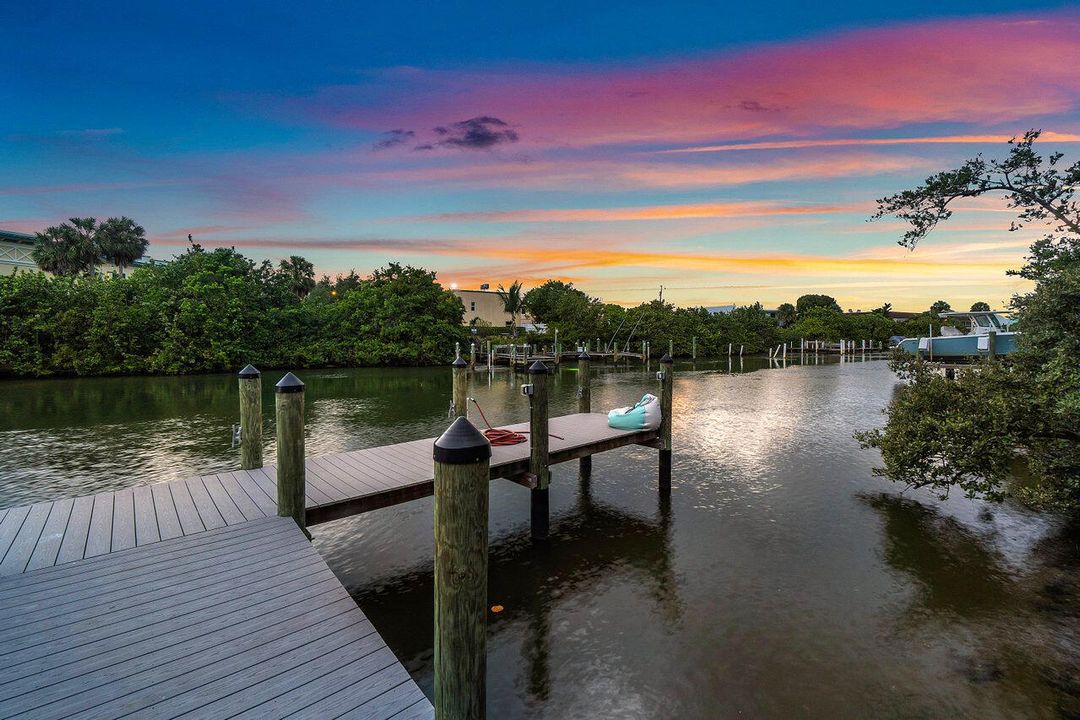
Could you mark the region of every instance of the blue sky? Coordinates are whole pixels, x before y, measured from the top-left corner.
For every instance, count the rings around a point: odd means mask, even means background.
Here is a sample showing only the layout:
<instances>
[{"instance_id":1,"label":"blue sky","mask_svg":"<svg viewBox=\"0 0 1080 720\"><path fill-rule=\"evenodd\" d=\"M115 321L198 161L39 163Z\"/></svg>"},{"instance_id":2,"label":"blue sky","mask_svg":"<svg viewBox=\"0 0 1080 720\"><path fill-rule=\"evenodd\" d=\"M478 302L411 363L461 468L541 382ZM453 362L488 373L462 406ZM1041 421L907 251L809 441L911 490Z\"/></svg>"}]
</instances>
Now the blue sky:
<instances>
[{"instance_id":1,"label":"blue sky","mask_svg":"<svg viewBox=\"0 0 1080 720\"><path fill-rule=\"evenodd\" d=\"M999 305L1019 286L1003 272L1019 263L1031 234L1010 234L1001 203L975 203L913 254L895 246L899 225L865 223L874 201L979 152L1003 152L1004 140L1033 126L1049 131L1047 146L1075 155L1080 124L1080 13L1060 3L1007 4L1000 2L895 5L775 3L726 7L712 3L619 4L398 4L25 4L0 10L6 37L0 125L0 227L34 232L74 215L129 215L147 227L155 257L181 252L188 232L205 245L232 245L255 258L303 254L322 272L368 271L393 259L429 267L448 285L565 279L615 302L634 303L652 297L661 282L680 305L789 300L803 292L831 292L847 307L918 306L943 295L958 306L980 298Z\"/></svg>"}]
</instances>

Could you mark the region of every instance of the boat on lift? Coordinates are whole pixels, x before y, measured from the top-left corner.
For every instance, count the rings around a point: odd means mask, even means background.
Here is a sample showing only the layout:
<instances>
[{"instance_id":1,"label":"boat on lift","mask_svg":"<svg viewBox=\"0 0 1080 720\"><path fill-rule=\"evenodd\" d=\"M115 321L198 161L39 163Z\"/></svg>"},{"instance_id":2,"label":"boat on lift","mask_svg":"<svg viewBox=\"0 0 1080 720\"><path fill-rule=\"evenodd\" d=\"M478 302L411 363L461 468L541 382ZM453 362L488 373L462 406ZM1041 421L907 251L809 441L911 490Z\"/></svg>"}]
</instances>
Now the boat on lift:
<instances>
[{"instance_id":1,"label":"boat on lift","mask_svg":"<svg viewBox=\"0 0 1080 720\"><path fill-rule=\"evenodd\" d=\"M938 336L907 338L900 341L895 347L911 354L918 354L928 359L973 358L990 356L992 350L995 356L1007 355L1016 351L1019 332L1010 330L1012 321L1006 314L994 311L943 312L938 317L959 321L968 320L968 333L951 326L941 326L942 334Z\"/></svg>"}]
</instances>

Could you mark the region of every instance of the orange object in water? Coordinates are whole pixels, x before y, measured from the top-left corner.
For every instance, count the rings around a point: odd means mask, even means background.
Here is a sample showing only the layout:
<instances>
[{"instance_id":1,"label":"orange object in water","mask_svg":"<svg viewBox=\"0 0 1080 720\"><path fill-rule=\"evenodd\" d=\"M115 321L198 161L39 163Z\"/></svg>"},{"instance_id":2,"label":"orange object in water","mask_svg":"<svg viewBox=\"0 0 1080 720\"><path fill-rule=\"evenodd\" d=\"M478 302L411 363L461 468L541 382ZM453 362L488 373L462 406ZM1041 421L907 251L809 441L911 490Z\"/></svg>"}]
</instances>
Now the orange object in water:
<instances>
[{"instance_id":1,"label":"orange object in water","mask_svg":"<svg viewBox=\"0 0 1080 720\"><path fill-rule=\"evenodd\" d=\"M496 604L491 607L491 611L494 613L499 613L503 611L504 610L504 606Z\"/></svg>"}]
</instances>

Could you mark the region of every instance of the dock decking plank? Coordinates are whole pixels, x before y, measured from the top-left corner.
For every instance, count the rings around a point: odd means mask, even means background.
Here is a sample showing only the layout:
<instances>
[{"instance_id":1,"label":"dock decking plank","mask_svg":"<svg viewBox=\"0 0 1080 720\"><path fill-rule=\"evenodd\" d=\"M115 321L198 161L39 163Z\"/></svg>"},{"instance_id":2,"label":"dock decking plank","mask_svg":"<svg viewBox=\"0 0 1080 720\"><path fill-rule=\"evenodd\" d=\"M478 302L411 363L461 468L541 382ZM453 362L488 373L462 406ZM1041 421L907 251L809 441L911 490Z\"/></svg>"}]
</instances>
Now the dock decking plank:
<instances>
[{"instance_id":1,"label":"dock decking plank","mask_svg":"<svg viewBox=\"0 0 1080 720\"><path fill-rule=\"evenodd\" d=\"M319 717L306 710L332 694L344 709L362 707L388 694L388 679L405 678L406 694L420 692L358 607L290 518L269 517L10 577L0 582L0 716L21 715L36 718L111 718L133 714L156 717L223 717L255 710L261 717L285 715L286 708L305 717ZM37 594L64 593L40 607L26 601L21 585ZM195 553L199 560L185 564L186 550ZM51 628L38 633L34 623L44 623Z\"/></svg>"},{"instance_id":2,"label":"dock decking plank","mask_svg":"<svg viewBox=\"0 0 1080 720\"><path fill-rule=\"evenodd\" d=\"M148 485L141 485L133 488L135 535L137 545L144 545L160 541L161 537L155 507L152 488Z\"/></svg>"},{"instance_id":3,"label":"dock decking plank","mask_svg":"<svg viewBox=\"0 0 1080 720\"><path fill-rule=\"evenodd\" d=\"M277 511L276 498L271 497L248 471L235 471L230 474L242 488L246 491L248 495L259 508L265 516L275 516Z\"/></svg>"},{"instance_id":4,"label":"dock decking plank","mask_svg":"<svg viewBox=\"0 0 1080 720\"><path fill-rule=\"evenodd\" d=\"M242 522L247 519L222 485L220 479L217 475L210 475L201 478L204 486L216 508L224 520L226 524L230 525Z\"/></svg>"},{"instance_id":5,"label":"dock decking plank","mask_svg":"<svg viewBox=\"0 0 1080 720\"><path fill-rule=\"evenodd\" d=\"M129 549L136 546L134 500L132 487L114 492L113 506L112 551Z\"/></svg>"},{"instance_id":6,"label":"dock decking plank","mask_svg":"<svg viewBox=\"0 0 1080 720\"><path fill-rule=\"evenodd\" d=\"M166 540L182 536L184 534L174 502L170 483L159 483L150 486L159 535L161 540Z\"/></svg>"},{"instance_id":7,"label":"dock decking plank","mask_svg":"<svg viewBox=\"0 0 1080 720\"><path fill-rule=\"evenodd\" d=\"M47 502L34 504L30 509L17 533L0 563L0 575L5 575L24 572L29 561L39 540L54 503Z\"/></svg>"},{"instance_id":8,"label":"dock decking plank","mask_svg":"<svg viewBox=\"0 0 1080 720\"><path fill-rule=\"evenodd\" d=\"M66 498L53 503L47 520L25 569L30 570L54 565L56 561L74 504L74 499Z\"/></svg>"},{"instance_id":9,"label":"dock decking plank","mask_svg":"<svg viewBox=\"0 0 1080 720\"><path fill-rule=\"evenodd\" d=\"M1 561L14 541L31 509L31 506L23 506L19 507L11 508L0 523L0 561Z\"/></svg>"},{"instance_id":10,"label":"dock decking plank","mask_svg":"<svg viewBox=\"0 0 1080 720\"><path fill-rule=\"evenodd\" d=\"M82 496L74 499L73 505L56 560L56 565L82 559L85 551L94 501L94 496Z\"/></svg>"},{"instance_id":11,"label":"dock decking plank","mask_svg":"<svg viewBox=\"0 0 1080 720\"><path fill-rule=\"evenodd\" d=\"M232 473L222 473L217 476L222 486L246 520L251 520L266 517L267 513L262 510L242 487Z\"/></svg>"},{"instance_id":12,"label":"dock decking plank","mask_svg":"<svg viewBox=\"0 0 1080 720\"><path fill-rule=\"evenodd\" d=\"M184 482L190 494L196 510L205 528L210 529L221 527L228 525L213 502L201 478L191 478Z\"/></svg>"},{"instance_id":13,"label":"dock decking plank","mask_svg":"<svg viewBox=\"0 0 1080 720\"><path fill-rule=\"evenodd\" d=\"M199 514L186 482L178 481L169 484L174 504L177 511L179 521L184 535L191 535L215 528L205 526Z\"/></svg>"},{"instance_id":14,"label":"dock decking plank","mask_svg":"<svg viewBox=\"0 0 1080 720\"><path fill-rule=\"evenodd\" d=\"M112 542L113 496L111 492L95 495L91 518L88 530L87 540L84 547L84 557L93 557L111 552Z\"/></svg>"}]
</instances>

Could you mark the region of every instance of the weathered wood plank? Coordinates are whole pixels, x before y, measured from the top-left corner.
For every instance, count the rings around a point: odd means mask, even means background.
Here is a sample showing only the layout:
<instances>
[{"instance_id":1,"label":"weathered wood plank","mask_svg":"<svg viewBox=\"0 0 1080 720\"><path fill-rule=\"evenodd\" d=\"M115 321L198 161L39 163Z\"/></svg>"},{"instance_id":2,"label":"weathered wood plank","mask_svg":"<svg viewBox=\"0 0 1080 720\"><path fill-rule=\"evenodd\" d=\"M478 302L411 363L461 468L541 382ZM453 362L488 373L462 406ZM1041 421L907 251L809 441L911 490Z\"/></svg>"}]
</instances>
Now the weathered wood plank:
<instances>
[{"instance_id":1,"label":"weathered wood plank","mask_svg":"<svg viewBox=\"0 0 1080 720\"><path fill-rule=\"evenodd\" d=\"M434 709L426 697L411 706L391 716L391 720L432 720L434 717Z\"/></svg>"},{"instance_id":2,"label":"weathered wood plank","mask_svg":"<svg viewBox=\"0 0 1080 720\"><path fill-rule=\"evenodd\" d=\"M150 486L160 539L164 541L184 535L173 497L171 488L173 483L159 483Z\"/></svg>"},{"instance_id":3,"label":"weathered wood plank","mask_svg":"<svg viewBox=\"0 0 1080 720\"><path fill-rule=\"evenodd\" d=\"M339 716L340 720L384 720L426 699L417 686L411 680L400 684L356 708Z\"/></svg>"},{"instance_id":4,"label":"weathered wood plank","mask_svg":"<svg viewBox=\"0 0 1080 720\"><path fill-rule=\"evenodd\" d=\"M24 521L0 563L0 575L4 575L23 572L33 553L54 504L46 502L32 505Z\"/></svg>"},{"instance_id":5,"label":"weathered wood plank","mask_svg":"<svg viewBox=\"0 0 1080 720\"><path fill-rule=\"evenodd\" d=\"M56 561L57 565L82 559L86 545L94 503L94 496L83 496L75 498L68 522Z\"/></svg>"},{"instance_id":6,"label":"weathered wood plank","mask_svg":"<svg viewBox=\"0 0 1080 720\"><path fill-rule=\"evenodd\" d=\"M159 529L152 488L148 485L133 487L135 535L137 545L144 545L160 541L161 537Z\"/></svg>"},{"instance_id":7,"label":"weathered wood plank","mask_svg":"<svg viewBox=\"0 0 1080 720\"><path fill-rule=\"evenodd\" d=\"M132 488L127 488L113 493L113 521L111 550L114 552L131 548L136 546L134 503Z\"/></svg>"},{"instance_id":8,"label":"weathered wood plank","mask_svg":"<svg viewBox=\"0 0 1080 720\"><path fill-rule=\"evenodd\" d=\"M27 565L25 569L30 570L51 566L55 564L74 503L74 499L68 498L57 501L53 504L48 518Z\"/></svg>"}]
</instances>

